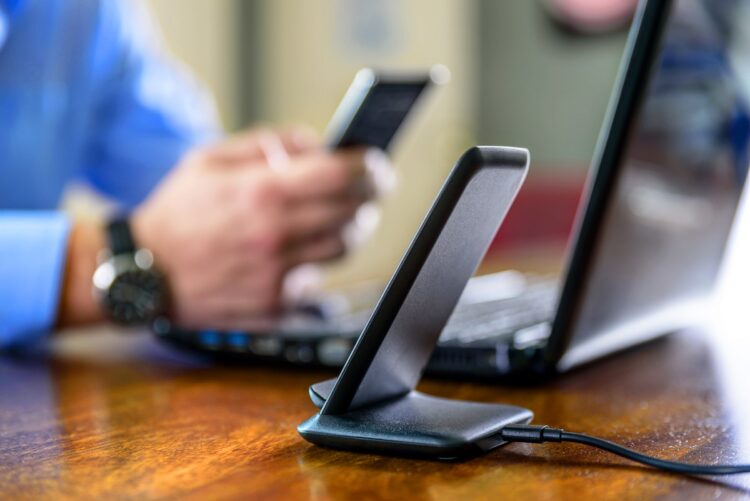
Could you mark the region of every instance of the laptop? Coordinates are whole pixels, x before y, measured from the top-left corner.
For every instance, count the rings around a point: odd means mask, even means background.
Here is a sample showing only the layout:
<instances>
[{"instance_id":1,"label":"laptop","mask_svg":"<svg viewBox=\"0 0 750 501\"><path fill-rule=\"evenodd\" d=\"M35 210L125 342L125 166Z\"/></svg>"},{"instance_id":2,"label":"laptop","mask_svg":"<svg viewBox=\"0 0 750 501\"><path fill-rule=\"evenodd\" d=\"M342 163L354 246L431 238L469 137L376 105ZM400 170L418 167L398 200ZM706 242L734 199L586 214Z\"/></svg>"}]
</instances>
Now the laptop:
<instances>
[{"instance_id":1,"label":"laptop","mask_svg":"<svg viewBox=\"0 0 750 501\"><path fill-rule=\"evenodd\" d=\"M706 313L746 178L750 137L750 35L743 33L750 20L750 0L650 0L641 2L633 22L617 83L598 143L563 277L556 280L509 271L471 279L444 330L425 372L429 375L494 379L518 375L546 375L559 373L694 324ZM153 325L158 337L172 344L250 363L266 361L306 366L343 366L376 303L336 294L313 305L300 308L252 332L193 331L176 328L163 319Z\"/></svg>"}]
</instances>

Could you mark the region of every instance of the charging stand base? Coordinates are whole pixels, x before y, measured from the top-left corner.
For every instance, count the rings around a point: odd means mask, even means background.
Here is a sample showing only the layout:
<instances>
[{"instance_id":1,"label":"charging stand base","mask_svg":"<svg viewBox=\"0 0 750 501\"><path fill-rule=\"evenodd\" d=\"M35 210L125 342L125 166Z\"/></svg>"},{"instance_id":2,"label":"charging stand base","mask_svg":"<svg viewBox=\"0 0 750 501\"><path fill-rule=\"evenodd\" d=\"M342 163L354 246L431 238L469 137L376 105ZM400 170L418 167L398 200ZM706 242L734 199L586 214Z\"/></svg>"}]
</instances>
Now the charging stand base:
<instances>
[{"instance_id":1,"label":"charging stand base","mask_svg":"<svg viewBox=\"0 0 750 501\"><path fill-rule=\"evenodd\" d=\"M501 429L506 425L530 422L533 416L531 411L516 406L471 402L439 398L413 391L396 399L337 415L317 414L299 426L298 431L307 440L318 445L339 449L363 450L388 454L430 457L441 459L452 459L479 454L504 444L498 436Z\"/></svg>"}]
</instances>

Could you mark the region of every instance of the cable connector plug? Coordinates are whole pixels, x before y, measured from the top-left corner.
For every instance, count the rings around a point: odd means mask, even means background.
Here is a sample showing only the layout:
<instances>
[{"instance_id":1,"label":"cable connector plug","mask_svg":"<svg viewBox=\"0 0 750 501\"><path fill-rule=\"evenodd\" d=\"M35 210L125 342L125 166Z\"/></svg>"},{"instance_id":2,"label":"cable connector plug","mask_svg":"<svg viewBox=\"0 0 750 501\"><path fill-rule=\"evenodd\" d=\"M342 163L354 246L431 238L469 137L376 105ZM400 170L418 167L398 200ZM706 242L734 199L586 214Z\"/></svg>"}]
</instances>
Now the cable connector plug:
<instances>
[{"instance_id":1,"label":"cable connector plug","mask_svg":"<svg viewBox=\"0 0 750 501\"><path fill-rule=\"evenodd\" d=\"M518 424L516 425L508 425L501 429L500 435L503 440L510 442L541 443L546 442L561 442L562 438L563 430L543 425L530 425Z\"/></svg>"}]
</instances>

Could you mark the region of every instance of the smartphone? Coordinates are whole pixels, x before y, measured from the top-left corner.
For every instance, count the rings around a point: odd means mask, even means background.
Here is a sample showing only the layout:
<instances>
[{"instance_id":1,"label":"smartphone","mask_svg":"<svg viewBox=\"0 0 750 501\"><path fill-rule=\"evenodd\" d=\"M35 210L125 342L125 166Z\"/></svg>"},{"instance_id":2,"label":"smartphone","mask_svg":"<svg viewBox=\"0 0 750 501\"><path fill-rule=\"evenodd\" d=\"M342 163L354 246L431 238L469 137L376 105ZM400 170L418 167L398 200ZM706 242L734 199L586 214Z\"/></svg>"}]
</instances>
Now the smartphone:
<instances>
[{"instance_id":1,"label":"smartphone","mask_svg":"<svg viewBox=\"0 0 750 501\"><path fill-rule=\"evenodd\" d=\"M388 151L397 133L409 114L426 90L433 85L446 83L449 78L449 71L445 66L436 65L427 72L420 74L381 73L369 68L358 71L353 81L333 116L327 130L328 144L329 148L334 149L352 146L372 146Z\"/></svg>"}]
</instances>

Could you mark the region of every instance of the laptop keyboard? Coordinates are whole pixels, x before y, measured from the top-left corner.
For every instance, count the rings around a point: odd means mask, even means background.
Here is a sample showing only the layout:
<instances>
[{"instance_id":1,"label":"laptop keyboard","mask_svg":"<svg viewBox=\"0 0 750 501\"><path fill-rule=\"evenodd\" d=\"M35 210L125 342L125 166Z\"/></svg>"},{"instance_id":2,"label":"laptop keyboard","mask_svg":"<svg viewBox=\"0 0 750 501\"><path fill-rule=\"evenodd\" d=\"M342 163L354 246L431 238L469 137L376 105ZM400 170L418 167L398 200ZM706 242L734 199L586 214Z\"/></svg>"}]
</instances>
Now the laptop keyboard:
<instances>
[{"instance_id":1,"label":"laptop keyboard","mask_svg":"<svg viewBox=\"0 0 750 501\"><path fill-rule=\"evenodd\" d=\"M463 347L480 348L484 346L521 341L530 337L537 341L550 332L546 327L555 314L558 296L558 280L522 275L513 271L472 280L440 337L440 345L446 347ZM324 365L341 365L372 312L371 308L344 309L337 311L306 311L285 317L283 322L276 326L274 334L246 332L222 332L214 330L192 331L173 329L167 324L161 328L155 324L154 329L157 334L174 336L213 351L247 352L266 357L283 356L290 361L303 362L317 353L318 361ZM328 353L332 348L336 352L334 357Z\"/></svg>"},{"instance_id":2,"label":"laptop keyboard","mask_svg":"<svg viewBox=\"0 0 750 501\"><path fill-rule=\"evenodd\" d=\"M556 310L558 295L558 280L526 277L522 287L510 294L503 294L502 297L486 300L466 301L460 302L447 324L440 338L440 343L459 344L466 344L489 339L497 339L511 335L520 330L552 319ZM330 317L326 320L329 330L331 325L335 325L337 332L357 335L371 314L371 310L367 309Z\"/></svg>"},{"instance_id":3,"label":"laptop keyboard","mask_svg":"<svg viewBox=\"0 0 750 501\"><path fill-rule=\"evenodd\" d=\"M512 335L520 330L552 319L556 310L558 295L557 280L538 280L527 285L521 293L515 296L496 300L459 305L446 326L440 338L441 343L452 343L465 344L490 339L497 339Z\"/></svg>"}]
</instances>

